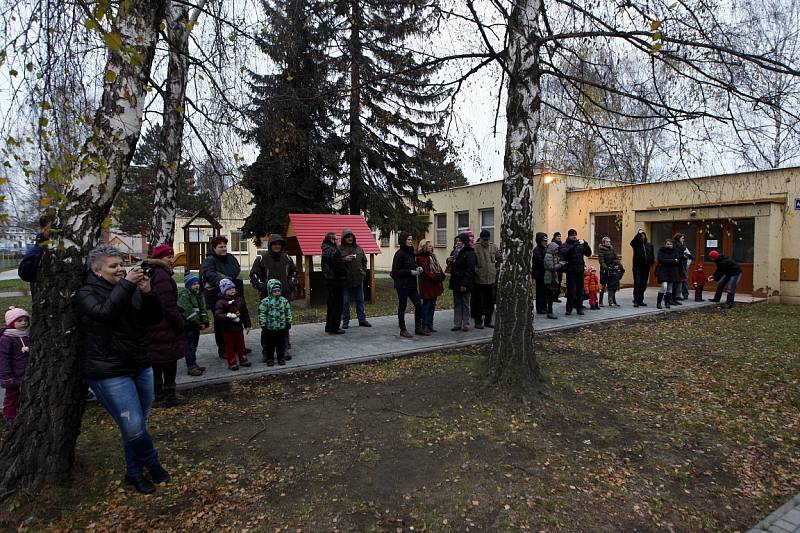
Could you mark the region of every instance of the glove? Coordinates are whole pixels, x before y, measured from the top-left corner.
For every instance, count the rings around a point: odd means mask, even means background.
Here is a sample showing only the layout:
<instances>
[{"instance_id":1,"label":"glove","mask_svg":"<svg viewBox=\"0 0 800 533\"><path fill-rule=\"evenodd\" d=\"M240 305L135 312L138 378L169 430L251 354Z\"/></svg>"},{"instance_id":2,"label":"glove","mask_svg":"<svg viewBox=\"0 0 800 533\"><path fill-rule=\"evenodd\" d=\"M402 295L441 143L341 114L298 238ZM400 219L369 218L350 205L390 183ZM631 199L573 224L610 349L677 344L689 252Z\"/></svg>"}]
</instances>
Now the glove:
<instances>
[{"instance_id":1,"label":"glove","mask_svg":"<svg viewBox=\"0 0 800 533\"><path fill-rule=\"evenodd\" d=\"M230 312L226 314L226 317L230 319L236 319L237 317L235 313Z\"/></svg>"},{"instance_id":2,"label":"glove","mask_svg":"<svg viewBox=\"0 0 800 533\"><path fill-rule=\"evenodd\" d=\"M413 270L411 271L411 275L414 277L416 277L420 275L420 271L418 266L418 269Z\"/></svg>"}]
</instances>

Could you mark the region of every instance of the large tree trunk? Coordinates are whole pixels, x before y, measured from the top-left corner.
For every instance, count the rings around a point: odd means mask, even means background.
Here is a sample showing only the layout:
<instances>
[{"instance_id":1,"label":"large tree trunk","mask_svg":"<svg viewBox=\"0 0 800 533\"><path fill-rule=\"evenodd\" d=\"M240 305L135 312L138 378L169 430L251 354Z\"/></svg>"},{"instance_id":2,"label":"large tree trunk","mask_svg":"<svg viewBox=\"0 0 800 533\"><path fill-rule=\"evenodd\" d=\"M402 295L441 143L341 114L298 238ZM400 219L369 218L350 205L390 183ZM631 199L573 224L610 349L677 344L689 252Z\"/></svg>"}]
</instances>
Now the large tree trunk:
<instances>
[{"instance_id":1,"label":"large tree trunk","mask_svg":"<svg viewBox=\"0 0 800 533\"><path fill-rule=\"evenodd\" d=\"M351 31L350 42L351 78L349 115L350 137L349 167L349 214L360 214L363 208L362 189L361 146L363 139L363 134L361 120L361 76L360 69L362 57L362 48L360 36L361 13L359 0L351 0Z\"/></svg>"},{"instance_id":2,"label":"large tree trunk","mask_svg":"<svg viewBox=\"0 0 800 533\"><path fill-rule=\"evenodd\" d=\"M182 150L183 133L185 121L185 97L188 79L189 53L188 41L190 32L205 4L204 0L198 5L191 16L188 4L170 1L166 13L169 47L169 57L166 88L164 94L163 122L161 132L161 140L156 171L154 208L148 242L150 249L161 243L173 243Z\"/></svg>"},{"instance_id":3,"label":"large tree trunk","mask_svg":"<svg viewBox=\"0 0 800 533\"><path fill-rule=\"evenodd\" d=\"M533 201L535 181L534 170L537 154L537 142L541 102L540 89L538 12L541 0L518 0L514 5L509 21L508 67L510 71L507 108L507 132L502 199L501 247L503 256L498 282L497 320L490 357L491 372L496 381L528 389L542 380L534 348L533 322L535 309L531 291L531 270L533 246Z\"/></svg>"},{"instance_id":4,"label":"large tree trunk","mask_svg":"<svg viewBox=\"0 0 800 533\"><path fill-rule=\"evenodd\" d=\"M46 251L37 271L37 282L32 311L32 342L28 372L22 388L22 401L20 413L0 452L0 496L23 484L36 488L48 483L63 481L68 477L74 458L75 444L79 433L86 387L80 375L77 316L70 299L84 277L83 256L98 242L103 223L120 188L141 131L145 93L164 7L163 0L130 0L120 9L106 41L120 44L110 49L101 104L95 115L93 135L88 139L73 169L65 200L59 209L56 226L61 232L64 246Z\"/></svg>"}]
</instances>

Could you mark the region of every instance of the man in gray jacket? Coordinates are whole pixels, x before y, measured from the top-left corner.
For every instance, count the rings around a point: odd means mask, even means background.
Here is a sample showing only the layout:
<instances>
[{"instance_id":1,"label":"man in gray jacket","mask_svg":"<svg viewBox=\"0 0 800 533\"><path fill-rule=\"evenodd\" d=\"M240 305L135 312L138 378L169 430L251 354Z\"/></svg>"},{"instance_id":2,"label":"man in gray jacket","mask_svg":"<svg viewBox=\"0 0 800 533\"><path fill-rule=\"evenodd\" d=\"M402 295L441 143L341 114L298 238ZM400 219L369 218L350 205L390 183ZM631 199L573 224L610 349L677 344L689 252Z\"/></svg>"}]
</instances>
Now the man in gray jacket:
<instances>
[{"instance_id":1,"label":"man in gray jacket","mask_svg":"<svg viewBox=\"0 0 800 533\"><path fill-rule=\"evenodd\" d=\"M349 326L350 314L350 304L351 300L355 301L359 326L366 327L372 327L367 320L365 310L364 287L363 283L367 270L367 260L364 251L356 242L356 237L351 229L343 229L341 244L339 247L347 274L343 290L342 328L346 330Z\"/></svg>"},{"instance_id":2,"label":"man in gray jacket","mask_svg":"<svg viewBox=\"0 0 800 533\"><path fill-rule=\"evenodd\" d=\"M497 272L497 265L501 260L500 252L496 245L490 242L490 232L484 229L480 234L479 243L474 247L477 259L477 265L471 303L472 307L472 313L476 329L482 329L486 327L494 327L492 322L495 300L495 288Z\"/></svg>"}]
</instances>

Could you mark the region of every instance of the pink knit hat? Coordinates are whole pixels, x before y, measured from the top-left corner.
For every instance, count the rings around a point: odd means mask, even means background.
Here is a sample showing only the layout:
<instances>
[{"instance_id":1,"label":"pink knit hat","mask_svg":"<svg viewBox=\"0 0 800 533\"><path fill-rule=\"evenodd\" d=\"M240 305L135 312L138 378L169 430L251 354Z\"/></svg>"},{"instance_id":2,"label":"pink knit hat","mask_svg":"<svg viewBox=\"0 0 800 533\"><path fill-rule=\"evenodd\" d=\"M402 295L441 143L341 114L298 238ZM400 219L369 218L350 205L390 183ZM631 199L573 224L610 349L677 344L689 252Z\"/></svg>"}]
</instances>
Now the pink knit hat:
<instances>
[{"instance_id":1,"label":"pink knit hat","mask_svg":"<svg viewBox=\"0 0 800 533\"><path fill-rule=\"evenodd\" d=\"M170 244L163 243L156 246L152 251L150 257L154 259L158 259L169 256L175 256L174 248Z\"/></svg>"},{"instance_id":2,"label":"pink knit hat","mask_svg":"<svg viewBox=\"0 0 800 533\"><path fill-rule=\"evenodd\" d=\"M31 318L28 312L21 308L15 307L10 307L5 314L5 321L6 327L11 328L13 327L15 322L20 318L25 317Z\"/></svg>"}]
</instances>

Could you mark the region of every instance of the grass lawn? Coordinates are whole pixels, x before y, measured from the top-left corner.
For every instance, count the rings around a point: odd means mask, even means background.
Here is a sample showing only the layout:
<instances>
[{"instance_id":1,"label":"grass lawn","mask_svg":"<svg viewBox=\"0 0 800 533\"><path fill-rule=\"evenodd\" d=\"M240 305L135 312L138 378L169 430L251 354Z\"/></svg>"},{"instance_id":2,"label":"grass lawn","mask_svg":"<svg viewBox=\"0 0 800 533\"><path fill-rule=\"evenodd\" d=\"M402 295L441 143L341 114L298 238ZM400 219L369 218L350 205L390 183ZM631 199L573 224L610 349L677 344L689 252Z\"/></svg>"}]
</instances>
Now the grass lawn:
<instances>
[{"instance_id":1,"label":"grass lawn","mask_svg":"<svg viewBox=\"0 0 800 533\"><path fill-rule=\"evenodd\" d=\"M800 307L759 304L724 311L714 308L611 323L537 336L539 353L551 384L549 396L525 403L486 385L476 374L483 356L476 348L443 352L303 374L283 376L189 391L185 407L154 411L150 425L164 463L174 474L174 481L149 498L121 488L122 459L117 431L108 416L95 404L87 410L72 485L35 494L20 493L0 505L0 529L14 529L25 520L30 530L92 530L411 531L634 531L744 531L800 489Z\"/></svg>"}]
</instances>

